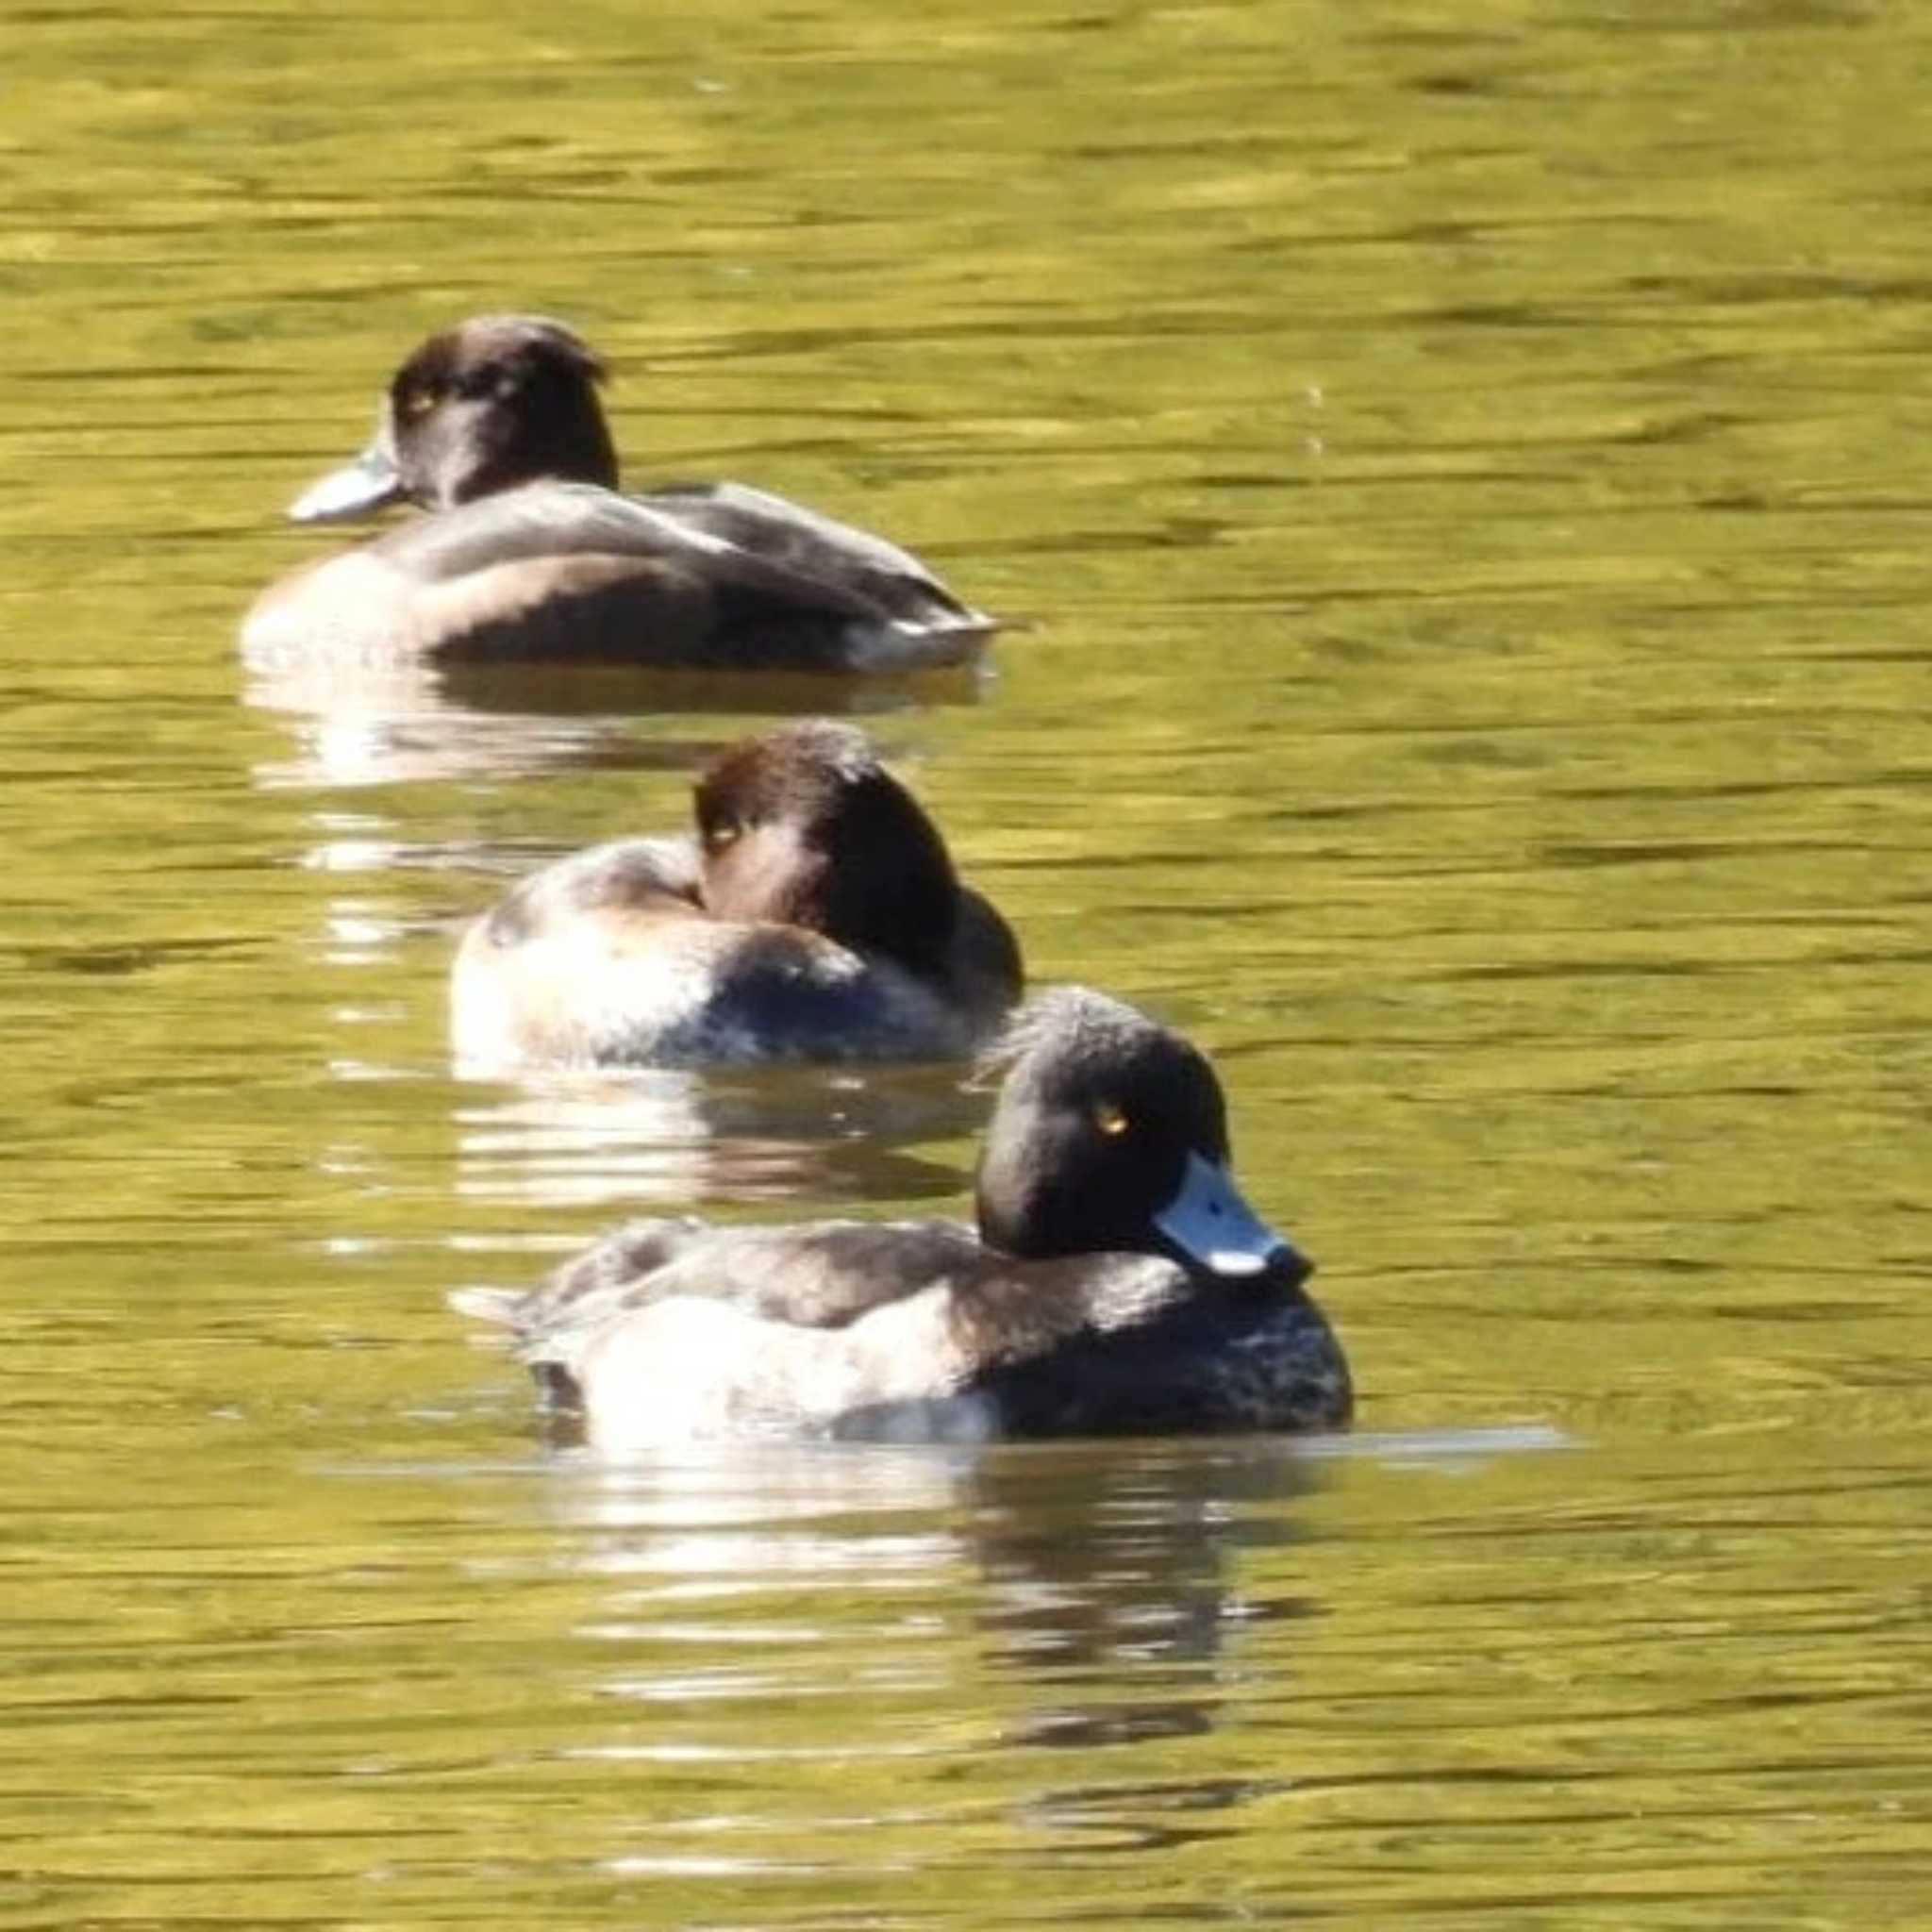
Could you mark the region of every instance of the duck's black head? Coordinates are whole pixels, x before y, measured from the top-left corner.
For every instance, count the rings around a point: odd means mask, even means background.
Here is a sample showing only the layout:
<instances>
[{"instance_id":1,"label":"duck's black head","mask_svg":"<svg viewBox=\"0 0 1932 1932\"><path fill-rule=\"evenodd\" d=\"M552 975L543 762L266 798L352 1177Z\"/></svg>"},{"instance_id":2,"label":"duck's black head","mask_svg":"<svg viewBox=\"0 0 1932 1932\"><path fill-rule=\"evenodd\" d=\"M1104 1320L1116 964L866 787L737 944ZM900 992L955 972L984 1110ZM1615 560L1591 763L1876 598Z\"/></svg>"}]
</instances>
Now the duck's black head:
<instances>
[{"instance_id":1,"label":"duck's black head","mask_svg":"<svg viewBox=\"0 0 1932 1932\"><path fill-rule=\"evenodd\" d=\"M412 353L391 379L375 441L353 463L322 478L290 508L295 521L329 521L359 516L402 500L439 510L543 477L615 487L618 462L597 394L605 366L572 329L546 317L498 315L472 319L430 338Z\"/></svg>"},{"instance_id":2,"label":"duck's black head","mask_svg":"<svg viewBox=\"0 0 1932 1932\"><path fill-rule=\"evenodd\" d=\"M827 720L806 720L742 740L717 757L693 790L695 815L703 857L702 903L716 917L737 921L771 921L808 927L859 952L885 954L917 974L942 970L958 915L958 882L941 834L909 792L885 770L863 732Z\"/></svg>"},{"instance_id":3,"label":"duck's black head","mask_svg":"<svg viewBox=\"0 0 1932 1932\"><path fill-rule=\"evenodd\" d=\"M1305 1279L1312 1265L1247 1207L1233 1183L1224 1101L1219 1080L1206 1058L1185 1040L1124 1004L1082 987L1057 988L1027 1001L988 1057L989 1065L1008 1067L979 1164L976 1188L980 1235L991 1247L1025 1258L1108 1252L1160 1253L1207 1276Z\"/></svg>"}]
</instances>

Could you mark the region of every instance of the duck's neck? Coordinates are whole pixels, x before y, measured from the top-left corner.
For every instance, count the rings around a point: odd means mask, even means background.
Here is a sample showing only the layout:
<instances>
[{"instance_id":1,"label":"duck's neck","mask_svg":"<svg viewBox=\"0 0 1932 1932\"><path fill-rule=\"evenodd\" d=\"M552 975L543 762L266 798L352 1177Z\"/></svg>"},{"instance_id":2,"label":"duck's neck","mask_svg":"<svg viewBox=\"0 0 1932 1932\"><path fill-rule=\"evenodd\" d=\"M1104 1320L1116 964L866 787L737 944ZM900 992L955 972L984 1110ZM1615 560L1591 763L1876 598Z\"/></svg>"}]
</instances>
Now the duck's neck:
<instances>
[{"instance_id":1,"label":"duck's neck","mask_svg":"<svg viewBox=\"0 0 1932 1932\"><path fill-rule=\"evenodd\" d=\"M619 482L618 459L610 432L594 396L584 396L568 405L560 400L548 409L533 411L517 421L511 434L478 450L449 495L451 503L466 502L541 480L578 482L614 490Z\"/></svg>"}]
</instances>

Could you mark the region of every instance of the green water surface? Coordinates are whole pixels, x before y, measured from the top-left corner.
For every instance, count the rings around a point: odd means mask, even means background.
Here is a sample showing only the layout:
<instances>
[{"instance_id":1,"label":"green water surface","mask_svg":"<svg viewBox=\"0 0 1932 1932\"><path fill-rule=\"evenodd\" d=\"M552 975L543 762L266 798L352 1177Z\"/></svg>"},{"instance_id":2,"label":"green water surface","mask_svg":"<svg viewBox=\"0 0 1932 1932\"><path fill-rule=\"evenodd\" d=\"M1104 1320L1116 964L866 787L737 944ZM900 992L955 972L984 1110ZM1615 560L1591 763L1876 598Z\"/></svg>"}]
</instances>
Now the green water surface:
<instances>
[{"instance_id":1,"label":"green water surface","mask_svg":"<svg viewBox=\"0 0 1932 1932\"><path fill-rule=\"evenodd\" d=\"M1932 1924L1932 596L1931 16L1898 0L1040 7L831 5L114 8L0 8L0 1928L792 1927L807 1932L1131 1926L1868 1927ZM728 1456L600 1470L544 1453L520 1374L445 1307L451 1287L520 1284L625 1210L925 1212L958 1199L985 1103L946 1071L701 1076L543 1090L453 1081L442 1043L451 935L517 871L596 837L679 823L694 762L777 713L827 706L862 716L1023 935L1036 979L1091 979L1182 1024L1224 1071L1247 1192L1308 1248L1361 1385L1357 1437L1308 1452L1276 1441ZM419 335L472 310L558 312L606 351L632 477L732 474L891 532L1012 624L985 679L869 689L583 680L567 689L250 683L234 625L265 580L343 538L282 525L280 507L365 436L379 379Z\"/></svg>"}]
</instances>

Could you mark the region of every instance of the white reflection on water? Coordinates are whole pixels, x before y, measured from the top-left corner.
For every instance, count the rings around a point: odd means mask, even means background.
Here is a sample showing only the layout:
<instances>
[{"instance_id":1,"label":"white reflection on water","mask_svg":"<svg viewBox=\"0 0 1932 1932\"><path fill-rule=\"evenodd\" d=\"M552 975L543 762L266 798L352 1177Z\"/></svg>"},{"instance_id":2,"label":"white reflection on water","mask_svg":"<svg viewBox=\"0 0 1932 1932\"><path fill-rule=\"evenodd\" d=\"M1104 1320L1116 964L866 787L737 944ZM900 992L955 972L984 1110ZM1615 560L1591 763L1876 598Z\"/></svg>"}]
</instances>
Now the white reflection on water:
<instances>
[{"instance_id":1,"label":"white reflection on water","mask_svg":"<svg viewBox=\"0 0 1932 1932\"><path fill-rule=\"evenodd\" d=\"M1020 1444L976 1449L748 1443L616 1463L575 1450L555 1459L556 1483L540 1492L543 1512L575 1537L563 1560L570 1569L623 1581L622 1592L578 1626L580 1634L625 1641L714 1645L721 1628L674 1607L758 1596L774 1578L786 1580L785 1613L774 1622L732 1626L739 1642L781 1643L810 1635L792 1581L839 1578L839 1587L926 1593L969 1571L978 1577L978 1618L1001 1657L1034 1670L1103 1651L1117 1657L1213 1654L1224 1627L1260 1613L1226 1583L1227 1557L1235 1548L1293 1545L1307 1535L1297 1512L1337 1457L1362 1455L1389 1466L1474 1471L1497 1459L1572 1446L1559 1431L1534 1424L1396 1436ZM656 1679L625 1679L619 1694L658 1695Z\"/></svg>"},{"instance_id":2,"label":"white reflection on water","mask_svg":"<svg viewBox=\"0 0 1932 1932\"><path fill-rule=\"evenodd\" d=\"M1543 1423L1522 1424L1434 1431L1368 1432L1307 1439L1299 1453L1316 1457L1366 1459L1396 1467L1425 1468L1438 1473L1476 1474L1500 1456L1541 1454L1584 1447L1577 1439Z\"/></svg>"},{"instance_id":3,"label":"white reflection on water","mask_svg":"<svg viewBox=\"0 0 1932 1932\"><path fill-rule=\"evenodd\" d=\"M250 705L286 716L295 741L293 757L258 763L253 776L261 789L354 788L463 776L510 776L596 763L624 742L628 726L623 714L570 715L579 708L491 708L462 702L447 691L442 675L422 664L405 664L351 674L314 665L249 676L244 692Z\"/></svg>"},{"instance_id":4,"label":"white reflection on water","mask_svg":"<svg viewBox=\"0 0 1932 1932\"><path fill-rule=\"evenodd\" d=\"M636 718L678 713L748 718L827 713L868 714L977 702L993 675L987 668L860 680L822 675L641 672L622 667L491 664L441 668L406 661L367 666L301 664L274 670L251 668L243 692L250 706L283 716L294 740L294 755L257 764L254 782L262 790L357 788L449 778L508 777L587 767L673 764L689 758L689 747L667 749L635 736ZM720 748L735 733L724 726L707 751Z\"/></svg>"},{"instance_id":5,"label":"white reflection on water","mask_svg":"<svg viewBox=\"0 0 1932 1932\"><path fill-rule=\"evenodd\" d=\"M658 1070L554 1076L513 1086L474 1083L455 1110L458 1193L475 1199L564 1207L675 1205L726 1195L735 1201L838 1196L907 1200L955 1197L963 1209L967 1156L962 1148L957 1165L904 1151L912 1143L963 1141L979 1127L986 1097L962 1091L960 1070L948 1065L865 1069L780 1067L720 1070Z\"/></svg>"}]
</instances>

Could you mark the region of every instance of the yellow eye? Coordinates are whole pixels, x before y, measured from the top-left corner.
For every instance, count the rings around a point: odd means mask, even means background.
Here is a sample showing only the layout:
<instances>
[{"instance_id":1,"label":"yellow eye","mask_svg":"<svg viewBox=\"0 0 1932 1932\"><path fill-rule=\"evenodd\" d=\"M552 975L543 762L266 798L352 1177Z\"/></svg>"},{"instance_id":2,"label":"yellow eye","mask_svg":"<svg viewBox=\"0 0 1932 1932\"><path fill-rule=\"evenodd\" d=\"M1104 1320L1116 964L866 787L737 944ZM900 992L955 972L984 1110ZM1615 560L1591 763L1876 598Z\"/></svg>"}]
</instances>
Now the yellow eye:
<instances>
[{"instance_id":1,"label":"yellow eye","mask_svg":"<svg viewBox=\"0 0 1932 1932\"><path fill-rule=\"evenodd\" d=\"M1130 1124L1128 1115L1116 1105L1103 1102L1094 1108L1092 1119L1099 1132L1108 1138L1116 1138L1127 1132Z\"/></svg>"},{"instance_id":2,"label":"yellow eye","mask_svg":"<svg viewBox=\"0 0 1932 1932\"><path fill-rule=\"evenodd\" d=\"M440 399L436 389L425 387L409 391L399 401L399 413L407 420L419 419L433 410Z\"/></svg>"},{"instance_id":3,"label":"yellow eye","mask_svg":"<svg viewBox=\"0 0 1932 1932\"><path fill-rule=\"evenodd\" d=\"M708 851L715 853L729 847L741 835L741 827L734 822L718 822L706 828L704 835L704 843Z\"/></svg>"}]
</instances>

